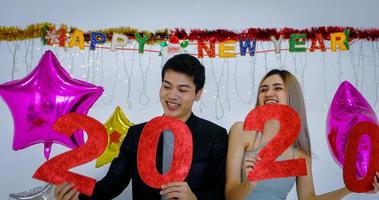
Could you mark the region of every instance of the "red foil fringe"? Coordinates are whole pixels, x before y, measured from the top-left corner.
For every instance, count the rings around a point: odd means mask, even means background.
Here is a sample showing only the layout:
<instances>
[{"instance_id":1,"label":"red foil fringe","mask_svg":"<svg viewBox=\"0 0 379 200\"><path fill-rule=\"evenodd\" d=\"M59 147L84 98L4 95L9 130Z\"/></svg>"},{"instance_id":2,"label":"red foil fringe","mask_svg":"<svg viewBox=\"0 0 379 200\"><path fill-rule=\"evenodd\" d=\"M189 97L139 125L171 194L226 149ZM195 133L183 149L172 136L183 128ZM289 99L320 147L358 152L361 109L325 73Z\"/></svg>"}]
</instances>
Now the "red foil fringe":
<instances>
[{"instance_id":1,"label":"red foil fringe","mask_svg":"<svg viewBox=\"0 0 379 200\"><path fill-rule=\"evenodd\" d=\"M344 32L344 30L350 30L349 38L352 40L359 39L363 39L371 41L375 41L379 39L379 29L375 28L369 29L361 29L350 27L326 26L321 27L313 27L305 29L284 28L280 29L270 28L250 28L240 32L236 32L225 29L210 30L206 30L196 29L191 30L189 34L183 29L174 29L169 33L176 36L181 40L187 39L192 41L196 40L200 40L207 41L213 40L217 42L229 40L235 40L239 41L240 39L244 40L248 38L251 39L255 39L258 41L271 41L271 36L274 35L277 39L280 35L284 35L284 39L289 39L291 34L305 33L307 35L307 39L317 39L317 33L325 40L330 40L330 33L339 32Z\"/></svg>"}]
</instances>

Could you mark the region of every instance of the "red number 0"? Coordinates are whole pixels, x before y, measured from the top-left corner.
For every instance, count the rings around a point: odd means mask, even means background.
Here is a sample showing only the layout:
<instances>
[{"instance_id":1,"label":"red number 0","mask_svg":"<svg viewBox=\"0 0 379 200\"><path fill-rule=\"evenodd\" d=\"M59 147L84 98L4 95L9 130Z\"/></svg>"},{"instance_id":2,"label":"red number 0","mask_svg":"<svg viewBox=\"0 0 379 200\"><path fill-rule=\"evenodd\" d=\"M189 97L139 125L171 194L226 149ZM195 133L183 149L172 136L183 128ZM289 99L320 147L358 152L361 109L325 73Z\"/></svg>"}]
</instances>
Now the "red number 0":
<instances>
[{"instance_id":1,"label":"red number 0","mask_svg":"<svg viewBox=\"0 0 379 200\"><path fill-rule=\"evenodd\" d=\"M155 188L159 188L164 184L175 181L183 181L188 174L191 165L193 152L192 136L191 132L185 123L177 119L170 117L161 116L152 119L144 127L139 141L137 153L137 163L138 171L142 180L148 185ZM156 166L156 157L159 138L163 130L171 130L174 136L174 147L173 158L170 170L163 175L158 172Z\"/></svg>"},{"instance_id":2,"label":"red number 0","mask_svg":"<svg viewBox=\"0 0 379 200\"><path fill-rule=\"evenodd\" d=\"M82 193L91 196L96 182L95 179L84 176L68 171L68 169L84 164L97 158L105 149L107 145L107 136L105 128L101 123L92 118L74 113L69 113L59 118L53 125L53 130L64 134L70 137L77 129L84 129L88 136L87 142L83 145L77 148L59 155L49 160L37 169L33 176L33 178L39 179L54 184L60 184L66 181L74 183L76 189Z\"/></svg>"},{"instance_id":3,"label":"red number 0","mask_svg":"<svg viewBox=\"0 0 379 200\"><path fill-rule=\"evenodd\" d=\"M293 109L288 106L276 104L272 105L260 106L251 111L247 116L244 122L244 130L249 131L259 131L263 132L265 121L272 119L277 119L280 123L280 130L272 140L260 151L258 155L261 159L256 165L253 171L249 172L248 179L254 181L276 178L294 176L303 176L307 174L306 169L306 164L305 159L296 159L280 161L275 161L277 157L281 155L286 149L294 143L299 133L301 125L299 116Z\"/></svg>"},{"instance_id":4,"label":"red number 0","mask_svg":"<svg viewBox=\"0 0 379 200\"><path fill-rule=\"evenodd\" d=\"M349 130L347 142L346 146L345 161L343 167L343 175L345 184L348 189L353 192L367 192L374 189L373 188L372 184L374 180L375 172L379 170L379 133L379 128L376 124L369 122L360 122ZM368 165L368 168L366 176L359 180L356 175L356 162L359 142L360 137L364 134L366 134L369 136L371 143L371 153Z\"/></svg>"}]
</instances>

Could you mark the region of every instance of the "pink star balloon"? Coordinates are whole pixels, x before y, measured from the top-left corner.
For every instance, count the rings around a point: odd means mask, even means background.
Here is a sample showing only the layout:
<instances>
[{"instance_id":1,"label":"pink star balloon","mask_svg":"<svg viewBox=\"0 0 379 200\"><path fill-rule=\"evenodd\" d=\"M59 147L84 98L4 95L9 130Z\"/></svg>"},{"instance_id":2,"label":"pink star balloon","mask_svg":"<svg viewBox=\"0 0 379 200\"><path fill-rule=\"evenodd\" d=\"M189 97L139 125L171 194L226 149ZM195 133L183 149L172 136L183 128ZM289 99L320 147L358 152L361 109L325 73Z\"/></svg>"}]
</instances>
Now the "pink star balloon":
<instances>
[{"instance_id":1,"label":"pink star balloon","mask_svg":"<svg viewBox=\"0 0 379 200\"><path fill-rule=\"evenodd\" d=\"M19 150L34 144L40 143L44 143L44 155L47 160L49 157L52 143L58 143L66 146L70 148L78 147L84 143L83 132L81 131L76 132L72 137L68 137L51 129L52 124L61 116L70 112L75 112L81 114L86 114L90 108L100 96L104 90L100 87L89 83L71 78L70 76L60 64L53 52L49 50L45 52L36 68L25 77L19 80L10 81L0 85L0 94L8 106L12 114L14 125L13 150Z\"/></svg>"},{"instance_id":2,"label":"pink star balloon","mask_svg":"<svg viewBox=\"0 0 379 200\"><path fill-rule=\"evenodd\" d=\"M349 130L358 123L364 121L376 123L378 122L375 113L367 101L357 89L347 81L344 81L339 87L333 99L327 115L326 128L326 132L330 149L336 163L342 168L345 160L345 156L357 156L356 165L356 174L358 178L366 177L365 176L367 172L370 159L371 145L370 137L367 135L363 135L359 140L358 151L358 155L345 155L346 145Z\"/></svg>"}]
</instances>

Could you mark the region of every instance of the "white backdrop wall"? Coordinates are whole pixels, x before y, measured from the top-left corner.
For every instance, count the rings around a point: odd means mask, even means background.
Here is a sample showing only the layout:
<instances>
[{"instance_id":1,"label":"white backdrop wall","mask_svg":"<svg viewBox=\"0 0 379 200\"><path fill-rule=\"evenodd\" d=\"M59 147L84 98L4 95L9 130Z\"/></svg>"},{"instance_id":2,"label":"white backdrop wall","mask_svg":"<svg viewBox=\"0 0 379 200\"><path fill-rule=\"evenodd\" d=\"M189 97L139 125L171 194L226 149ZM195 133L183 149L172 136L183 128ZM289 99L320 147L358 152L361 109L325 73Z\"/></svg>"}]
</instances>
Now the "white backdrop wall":
<instances>
[{"instance_id":1,"label":"white backdrop wall","mask_svg":"<svg viewBox=\"0 0 379 200\"><path fill-rule=\"evenodd\" d=\"M162 28L197 28L241 30L251 27L287 27L302 28L331 25L360 27L364 28L379 27L376 10L379 6L378 1L298 1L294 0L282 1L247 1L239 0L228 3L217 1L168 1L164 2L136 1L50 1L46 0L24 1L1 0L0 26L17 26L24 27L29 24L46 21L54 23L58 25L62 23L80 28L84 30L126 26L153 31ZM201 60L206 67L207 80L203 97L194 107L195 114L212 121L228 129L235 121L242 120L254 105L258 82L268 69L279 68L287 69L296 75L302 85L306 101L307 113L314 156L312 167L316 192L321 194L343 186L342 171L334 162L327 146L325 130L325 121L328 108L339 83L344 80L348 80L358 88L378 113L379 102L378 88L379 66L379 42L356 41L349 51L339 52L290 53L284 50L281 54L269 53L258 53L253 57L239 57L231 59L205 58ZM143 122L162 113L158 97L161 64L166 58L154 53L139 54L134 51L120 51L112 52L108 50L82 51L75 48L66 51L58 47L42 46L39 39L19 42L0 42L0 83L12 80L11 71L14 66L17 70L13 78L18 79L24 77L38 62L44 51L50 49L56 54L61 63L74 78L81 79L102 86L105 90L104 94L89 111L89 115L102 122L109 118L118 104L133 123ZM13 119L5 102L0 100L0 199L6 199L10 193L23 191L44 184L31 178L32 174L44 161L42 144L35 145L20 151L12 151L13 131ZM74 171L100 180L106 173L108 166L96 169L94 161L73 169ZM343 199L378 199L379 195L352 194ZM268 42L258 42L257 50L274 49L273 44ZM65 152L68 148L53 144L52 156ZM128 187L117 199L129 199L132 188ZM295 187L287 199L297 199ZM187 49L191 53L196 53L196 48L192 46ZM159 50L159 46L148 46L144 48ZM288 41L283 41L283 48L286 48ZM135 43L129 45L136 47Z\"/></svg>"}]
</instances>

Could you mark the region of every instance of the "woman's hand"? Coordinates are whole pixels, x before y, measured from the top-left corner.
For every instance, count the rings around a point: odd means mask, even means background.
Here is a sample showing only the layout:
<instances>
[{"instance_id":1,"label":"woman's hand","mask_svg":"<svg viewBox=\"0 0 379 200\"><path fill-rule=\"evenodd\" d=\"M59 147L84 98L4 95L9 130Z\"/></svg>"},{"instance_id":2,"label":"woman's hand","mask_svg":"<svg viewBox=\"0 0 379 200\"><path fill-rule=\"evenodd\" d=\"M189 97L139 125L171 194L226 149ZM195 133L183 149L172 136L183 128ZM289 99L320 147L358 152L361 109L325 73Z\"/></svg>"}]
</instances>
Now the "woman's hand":
<instances>
[{"instance_id":1,"label":"woman's hand","mask_svg":"<svg viewBox=\"0 0 379 200\"><path fill-rule=\"evenodd\" d=\"M255 187L257 185L258 181L249 181L248 178L249 173L255 168L256 164L261 158L259 156L251 155L246 155L243 161L242 167L244 171L246 178L247 182L248 181L252 187Z\"/></svg>"}]
</instances>

